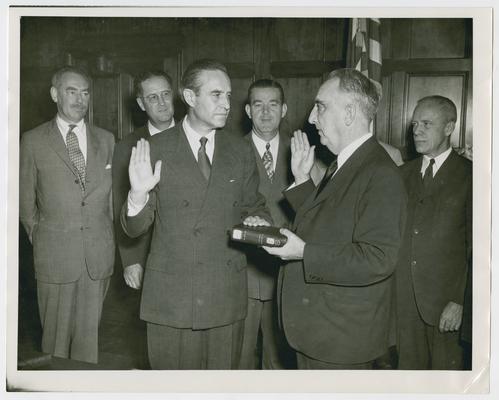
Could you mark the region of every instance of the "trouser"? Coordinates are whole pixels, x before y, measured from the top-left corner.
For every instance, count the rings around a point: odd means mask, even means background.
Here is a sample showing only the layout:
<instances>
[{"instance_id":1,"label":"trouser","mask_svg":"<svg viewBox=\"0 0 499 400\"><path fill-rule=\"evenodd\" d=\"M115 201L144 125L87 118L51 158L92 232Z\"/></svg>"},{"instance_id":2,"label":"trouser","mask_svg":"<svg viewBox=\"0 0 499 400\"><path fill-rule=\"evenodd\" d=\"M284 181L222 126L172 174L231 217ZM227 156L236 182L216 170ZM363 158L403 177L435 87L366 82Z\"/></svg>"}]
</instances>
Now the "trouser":
<instances>
[{"instance_id":1,"label":"trouser","mask_svg":"<svg viewBox=\"0 0 499 400\"><path fill-rule=\"evenodd\" d=\"M149 360L152 370L179 370L212 369L237 369L240 360L244 320L242 320L225 326L199 330L194 330L190 328L177 328L147 322L147 335Z\"/></svg>"},{"instance_id":2,"label":"trouser","mask_svg":"<svg viewBox=\"0 0 499 400\"><path fill-rule=\"evenodd\" d=\"M441 333L437 326L433 326L424 322L419 313L413 293L411 296L407 296L406 300L408 300L403 312L399 312L397 317L398 327L398 341L397 346L399 362L398 363L398 369L407 370L458 370L463 369L463 350L459 343L459 332L449 332Z\"/></svg>"},{"instance_id":3,"label":"trouser","mask_svg":"<svg viewBox=\"0 0 499 400\"><path fill-rule=\"evenodd\" d=\"M261 364L261 369L278 369L295 368L296 364L294 352L287 344L283 332L278 328L277 313L277 307L273 300L263 300L248 298L248 312L245 321L241 361L238 369L259 369ZM262 336L262 349L260 354L258 343L258 339L260 331Z\"/></svg>"},{"instance_id":4,"label":"trouser","mask_svg":"<svg viewBox=\"0 0 499 400\"><path fill-rule=\"evenodd\" d=\"M42 337L42 351L58 357L67 358L92 363L98 363L98 331L104 299L109 285L109 278L98 280L91 279L86 269L77 281L63 284L48 283L37 280L37 292L39 308L39 313L43 330Z\"/></svg>"},{"instance_id":5,"label":"trouser","mask_svg":"<svg viewBox=\"0 0 499 400\"><path fill-rule=\"evenodd\" d=\"M311 358L302 353L297 352L297 359L298 369L320 369L343 370L364 370L373 369L374 361L365 362L361 363L349 364L344 364L332 363Z\"/></svg>"}]
</instances>

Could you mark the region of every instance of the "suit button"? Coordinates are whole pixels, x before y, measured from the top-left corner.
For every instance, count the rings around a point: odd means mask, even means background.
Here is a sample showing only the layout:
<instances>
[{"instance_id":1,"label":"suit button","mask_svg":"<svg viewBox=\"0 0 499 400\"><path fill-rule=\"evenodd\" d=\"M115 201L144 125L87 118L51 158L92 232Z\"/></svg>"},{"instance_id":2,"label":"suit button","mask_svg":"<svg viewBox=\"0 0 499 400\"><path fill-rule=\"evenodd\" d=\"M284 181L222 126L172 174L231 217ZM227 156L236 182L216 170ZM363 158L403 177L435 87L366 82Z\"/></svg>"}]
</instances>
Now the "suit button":
<instances>
[{"instance_id":1,"label":"suit button","mask_svg":"<svg viewBox=\"0 0 499 400\"><path fill-rule=\"evenodd\" d=\"M232 260L228 260L227 262L227 266L231 266L232 264Z\"/></svg>"},{"instance_id":2,"label":"suit button","mask_svg":"<svg viewBox=\"0 0 499 400\"><path fill-rule=\"evenodd\" d=\"M412 266L416 266L417 263L416 260L413 260L411 263Z\"/></svg>"},{"instance_id":3,"label":"suit button","mask_svg":"<svg viewBox=\"0 0 499 400\"><path fill-rule=\"evenodd\" d=\"M310 301L308 298L303 298L302 300L302 304L304 305L308 305Z\"/></svg>"},{"instance_id":4,"label":"suit button","mask_svg":"<svg viewBox=\"0 0 499 400\"><path fill-rule=\"evenodd\" d=\"M202 304L203 306L204 302L203 300L198 298L197 300L196 298L196 301L197 305L201 306Z\"/></svg>"},{"instance_id":5,"label":"suit button","mask_svg":"<svg viewBox=\"0 0 499 400\"><path fill-rule=\"evenodd\" d=\"M238 201L234 201L233 206L233 207L237 207L238 205Z\"/></svg>"},{"instance_id":6,"label":"suit button","mask_svg":"<svg viewBox=\"0 0 499 400\"><path fill-rule=\"evenodd\" d=\"M418 228L414 229L413 233L414 231L414 234L418 235L416 234L419 234L419 230L417 229Z\"/></svg>"},{"instance_id":7,"label":"suit button","mask_svg":"<svg viewBox=\"0 0 499 400\"><path fill-rule=\"evenodd\" d=\"M81 206L85 206L87 204L83 201L81 204Z\"/></svg>"},{"instance_id":8,"label":"suit button","mask_svg":"<svg viewBox=\"0 0 499 400\"><path fill-rule=\"evenodd\" d=\"M193 230L195 231L193 233L195 237L196 235L196 237L200 235L201 231L201 230L197 228Z\"/></svg>"},{"instance_id":9,"label":"suit button","mask_svg":"<svg viewBox=\"0 0 499 400\"><path fill-rule=\"evenodd\" d=\"M75 179L74 183L77 184L79 184L79 180L77 179Z\"/></svg>"},{"instance_id":10,"label":"suit button","mask_svg":"<svg viewBox=\"0 0 499 400\"><path fill-rule=\"evenodd\" d=\"M83 225L82 227L81 225L80 230L83 231L84 229Z\"/></svg>"},{"instance_id":11,"label":"suit button","mask_svg":"<svg viewBox=\"0 0 499 400\"><path fill-rule=\"evenodd\" d=\"M187 200L183 200L182 202L182 206L184 207L188 207L189 206L189 202Z\"/></svg>"}]
</instances>

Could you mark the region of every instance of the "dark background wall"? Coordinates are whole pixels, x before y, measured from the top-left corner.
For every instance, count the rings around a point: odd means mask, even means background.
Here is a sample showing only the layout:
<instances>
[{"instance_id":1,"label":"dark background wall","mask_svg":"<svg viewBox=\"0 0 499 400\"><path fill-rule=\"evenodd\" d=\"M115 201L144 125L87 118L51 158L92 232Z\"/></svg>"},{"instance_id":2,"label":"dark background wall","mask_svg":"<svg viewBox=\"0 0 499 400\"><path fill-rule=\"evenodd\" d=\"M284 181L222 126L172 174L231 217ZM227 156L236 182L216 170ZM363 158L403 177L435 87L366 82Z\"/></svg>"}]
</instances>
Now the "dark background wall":
<instances>
[{"instance_id":1,"label":"dark background wall","mask_svg":"<svg viewBox=\"0 0 499 400\"><path fill-rule=\"evenodd\" d=\"M49 97L50 77L55 70L68 63L87 67L93 78L93 93L89 116L90 121L113 132L118 140L146 121L133 99L133 76L144 69L164 69L172 75L176 88L182 72L191 61L204 57L217 58L227 65L232 82L233 100L228 126L234 134L243 134L250 129L243 110L247 88L254 79L272 77L280 81L285 90L288 112L281 129L288 132L300 128L306 130L313 142L317 142L316 130L306 122L318 87L332 69L345 66L347 49L349 20L342 18L144 18L22 17L21 24L20 132L24 132L53 117L57 109ZM415 156L408 125L417 99L428 94L441 94L451 97L457 103L459 119L452 140L454 148L472 144L472 21L468 19L381 19L383 98L375 125L378 138L399 148L406 159ZM20 335L30 331L22 326L37 327L37 314L30 243L20 228L20 317ZM131 295L131 290L124 287L118 265L114 284L106 302L104 318L130 319L130 312L136 319L138 310L123 310L119 298ZM182 117L185 110L177 99L176 118ZM328 155L322 148L321 155Z\"/></svg>"}]
</instances>

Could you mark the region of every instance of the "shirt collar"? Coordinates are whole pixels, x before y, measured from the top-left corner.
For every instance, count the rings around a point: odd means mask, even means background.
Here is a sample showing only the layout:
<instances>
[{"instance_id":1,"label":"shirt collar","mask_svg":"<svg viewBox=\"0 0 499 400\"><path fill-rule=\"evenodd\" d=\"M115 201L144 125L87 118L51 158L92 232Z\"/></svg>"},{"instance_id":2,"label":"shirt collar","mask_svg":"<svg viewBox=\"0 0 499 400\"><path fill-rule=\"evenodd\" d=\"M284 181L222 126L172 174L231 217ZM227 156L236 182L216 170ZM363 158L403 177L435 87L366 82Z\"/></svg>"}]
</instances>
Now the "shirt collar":
<instances>
[{"instance_id":1,"label":"shirt collar","mask_svg":"<svg viewBox=\"0 0 499 400\"><path fill-rule=\"evenodd\" d=\"M74 129L74 131L78 132L82 131L85 125L84 119L82 119L78 122L76 123L72 122L68 122L63 119L58 115L57 114L56 122L58 127L63 135L66 135L69 130L69 125L77 125Z\"/></svg>"},{"instance_id":2,"label":"shirt collar","mask_svg":"<svg viewBox=\"0 0 499 400\"><path fill-rule=\"evenodd\" d=\"M203 135L202 135L201 135L193 129L191 125L189 124L187 116L183 119L182 126L187 137L189 142L192 143L196 142L198 145L200 139ZM205 136L210 144L213 142L216 131L217 130L213 129L208 134L203 136Z\"/></svg>"},{"instance_id":3,"label":"shirt collar","mask_svg":"<svg viewBox=\"0 0 499 400\"><path fill-rule=\"evenodd\" d=\"M254 130L252 130L251 135L253 141L257 149L260 156L262 157L265 151L266 151L266 147L267 143L270 143L270 151L274 157L274 159L277 154L279 145L279 133L278 133L269 141L268 142L257 135Z\"/></svg>"},{"instance_id":4,"label":"shirt collar","mask_svg":"<svg viewBox=\"0 0 499 400\"><path fill-rule=\"evenodd\" d=\"M152 124L150 120L148 120L148 129L150 136L152 136L158 133L164 131L157 128ZM175 122L173 118L172 119L170 125L164 130L172 128L174 125L175 127Z\"/></svg>"},{"instance_id":5,"label":"shirt collar","mask_svg":"<svg viewBox=\"0 0 499 400\"><path fill-rule=\"evenodd\" d=\"M433 176L434 176L449 156L452 150L452 147L449 147L447 150L432 159L436 160L435 161L435 163L433 167ZM428 155L423 155L423 160L421 168L421 172L423 175L430 162L431 157L426 156Z\"/></svg>"},{"instance_id":6,"label":"shirt collar","mask_svg":"<svg viewBox=\"0 0 499 400\"><path fill-rule=\"evenodd\" d=\"M337 159L338 169L339 169L362 144L372 137L372 133L367 133L355 140L343 149L338 155Z\"/></svg>"}]
</instances>

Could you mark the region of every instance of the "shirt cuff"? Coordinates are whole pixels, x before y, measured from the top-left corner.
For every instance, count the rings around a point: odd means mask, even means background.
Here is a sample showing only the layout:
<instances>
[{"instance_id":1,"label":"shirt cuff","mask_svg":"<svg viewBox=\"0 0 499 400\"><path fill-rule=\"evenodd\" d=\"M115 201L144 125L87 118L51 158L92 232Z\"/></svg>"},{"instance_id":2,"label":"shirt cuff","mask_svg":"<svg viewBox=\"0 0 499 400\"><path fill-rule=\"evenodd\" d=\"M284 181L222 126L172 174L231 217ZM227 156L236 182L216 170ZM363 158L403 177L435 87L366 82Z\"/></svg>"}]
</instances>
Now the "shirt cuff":
<instances>
[{"instance_id":1,"label":"shirt cuff","mask_svg":"<svg viewBox=\"0 0 499 400\"><path fill-rule=\"evenodd\" d=\"M296 183L297 182L293 182L287 189L284 190L286 191L290 190L297 186Z\"/></svg>"},{"instance_id":2,"label":"shirt cuff","mask_svg":"<svg viewBox=\"0 0 499 400\"><path fill-rule=\"evenodd\" d=\"M143 204L139 204L135 203L131 198L130 193L130 191L127 198L127 216L132 217L137 215L140 213L147 203L149 199L149 194L147 194L146 199L146 200Z\"/></svg>"}]
</instances>

